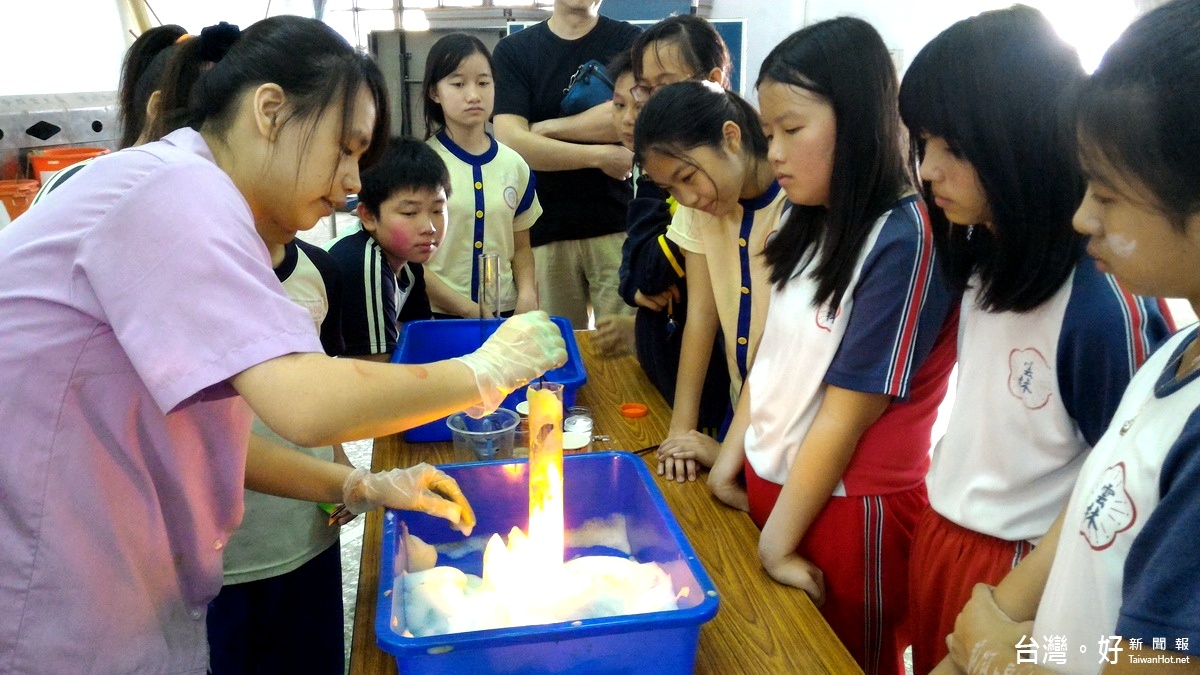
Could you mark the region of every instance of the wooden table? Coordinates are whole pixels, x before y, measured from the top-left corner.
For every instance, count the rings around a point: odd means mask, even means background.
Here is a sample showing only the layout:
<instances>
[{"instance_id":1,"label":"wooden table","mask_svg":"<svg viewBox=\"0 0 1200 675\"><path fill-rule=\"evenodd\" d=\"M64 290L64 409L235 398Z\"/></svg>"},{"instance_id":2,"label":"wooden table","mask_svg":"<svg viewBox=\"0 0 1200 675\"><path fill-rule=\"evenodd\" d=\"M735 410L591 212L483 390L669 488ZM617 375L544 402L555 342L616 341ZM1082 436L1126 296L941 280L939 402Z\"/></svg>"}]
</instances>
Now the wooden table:
<instances>
[{"instance_id":1,"label":"wooden table","mask_svg":"<svg viewBox=\"0 0 1200 675\"><path fill-rule=\"evenodd\" d=\"M726 508L711 497L702 480L683 484L657 479L658 485L721 596L718 615L702 627L694 672L727 675L733 673L858 673L862 672L803 591L774 583L761 568L757 556L758 530L745 513ZM607 360L593 351L588 331L575 333L588 373L588 382L577 394L577 404L592 407L596 434L610 435L611 442L593 442L593 450L637 450L659 443L669 425L670 409L631 355ZM374 630L378 576L380 568L382 511L368 514L363 543L350 666L350 674L396 673L395 658L376 648ZM457 460L449 443L405 443L400 435L375 439L372 469L378 471L422 462L445 463ZM622 402L645 402L650 414L638 419L624 418L618 412ZM643 455L654 470L654 453Z\"/></svg>"}]
</instances>

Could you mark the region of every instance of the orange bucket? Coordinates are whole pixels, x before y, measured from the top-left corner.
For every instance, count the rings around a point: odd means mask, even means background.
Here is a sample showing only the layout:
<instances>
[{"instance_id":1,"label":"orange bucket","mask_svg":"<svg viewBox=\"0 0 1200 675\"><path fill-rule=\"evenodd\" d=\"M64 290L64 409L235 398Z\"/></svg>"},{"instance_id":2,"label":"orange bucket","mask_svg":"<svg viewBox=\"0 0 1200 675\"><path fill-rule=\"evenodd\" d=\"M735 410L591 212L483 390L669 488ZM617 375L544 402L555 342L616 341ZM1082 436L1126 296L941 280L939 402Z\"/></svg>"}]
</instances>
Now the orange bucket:
<instances>
[{"instance_id":1,"label":"orange bucket","mask_svg":"<svg viewBox=\"0 0 1200 675\"><path fill-rule=\"evenodd\" d=\"M28 209L39 188L37 181L31 180L0 180L0 200L3 204L10 219L15 219Z\"/></svg>"},{"instance_id":2,"label":"orange bucket","mask_svg":"<svg viewBox=\"0 0 1200 675\"><path fill-rule=\"evenodd\" d=\"M61 148L52 148L32 153L29 156L31 167L31 177L43 185L58 171L68 166L109 152L106 148L94 147L65 147Z\"/></svg>"}]
</instances>

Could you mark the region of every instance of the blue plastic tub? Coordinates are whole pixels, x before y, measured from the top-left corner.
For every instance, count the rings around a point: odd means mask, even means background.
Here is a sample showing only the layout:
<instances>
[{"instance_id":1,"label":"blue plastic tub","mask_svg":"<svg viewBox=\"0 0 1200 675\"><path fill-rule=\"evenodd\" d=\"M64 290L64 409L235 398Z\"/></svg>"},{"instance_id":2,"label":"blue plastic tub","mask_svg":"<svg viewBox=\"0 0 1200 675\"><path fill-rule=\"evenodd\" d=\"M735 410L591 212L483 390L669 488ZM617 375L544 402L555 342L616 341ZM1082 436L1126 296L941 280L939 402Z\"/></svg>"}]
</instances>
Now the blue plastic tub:
<instances>
[{"instance_id":1,"label":"blue plastic tub","mask_svg":"<svg viewBox=\"0 0 1200 675\"><path fill-rule=\"evenodd\" d=\"M503 319L478 320L470 319L450 319L408 322L404 326L391 359L391 363L428 363L461 356L478 349L485 338L493 334ZM544 380L564 384L564 406L574 405L577 390L587 381L586 373L570 322L562 317L550 317L559 327L565 340L568 356L566 364L544 374ZM404 431L405 440L411 442L435 442L451 440L451 433L444 418ZM515 409L517 403L525 400L525 389L521 388L509 395L499 407Z\"/></svg>"},{"instance_id":2,"label":"blue plastic tub","mask_svg":"<svg viewBox=\"0 0 1200 675\"><path fill-rule=\"evenodd\" d=\"M388 510L385 514L382 558L375 630L378 647L394 656L402 675L461 673L583 674L692 673L700 626L714 617L718 609L717 591L667 506L644 461L632 454L607 452L564 456L565 520L568 530L592 519L624 515L632 557L641 562L657 562L667 571L677 592L686 588L677 610L541 625L424 637L402 637L404 600L395 572L407 560L400 535L404 524L411 533L434 545L461 542L463 537L440 521L423 514ZM479 520L473 536L487 537L496 532L506 534L512 526L528 527L527 462L521 460L449 465L442 468L457 480L473 506ZM453 565L468 573L481 574L481 552L454 561L440 555L438 565ZM591 548L567 550L568 558L606 552Z\"/></svg>"}]
</instances>

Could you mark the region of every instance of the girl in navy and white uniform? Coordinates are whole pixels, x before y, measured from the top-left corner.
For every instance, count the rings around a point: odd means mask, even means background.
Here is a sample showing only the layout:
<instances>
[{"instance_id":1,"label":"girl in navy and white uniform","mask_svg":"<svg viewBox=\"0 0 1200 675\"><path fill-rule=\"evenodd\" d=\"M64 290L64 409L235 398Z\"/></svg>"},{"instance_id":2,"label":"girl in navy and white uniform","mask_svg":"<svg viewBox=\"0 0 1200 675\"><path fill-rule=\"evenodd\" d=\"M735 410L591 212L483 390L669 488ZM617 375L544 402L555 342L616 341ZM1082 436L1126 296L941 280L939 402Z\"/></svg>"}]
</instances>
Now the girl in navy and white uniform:
<instances>
[{"instance_id":1,"label":"girl in navy and white uniform","mask_svg":"<svg viewBox=\"0 0 1200 675\"><path fill-rule=\"evenodd\" d=\"M926 503L924 482L932 427L954 359L952 300L940 271L925 207L914 189L902 147L895 72L882 38L868 23L850 17L812 25L788 37L768 55L759 74L758 91L773 173L793 204L789 217L764 250L770 270L771 300L761 343L728 434L709 476L710 489L728 505L747 509L762 530L758 555L774 580L804 589L865 672L904 674L907 560L911 530ZM747 478L744 493L736 481L743 467Z\"/></svg>"},{"instance_id":2,"label":"girl in navy and white uniform","mask_svg":"<svg viewBox=\"0 0 1200 675\"><path fill-rule=\"evenodd\" d=\"M1087 453L1103 433L1130 377L1168 330L1156 301L1134 296L1084 257L1082 237L1071 229L1071 216L1083 191L1083 181L1057 114L1063 94L1083 80L1084 73L1074 49L1058 38L1048 20L1034 8L1017 6L964 19L939 35L917 55L905 76L900 95L901 114L921 152L920 172L930 196L940 244L956 287L962 292L956 393L946 433L936 447L928 480L930 505L917 528L910 571L910 599L914 620L913 670L925 674L946 656L945 638L975 583L996 583L1040 541L1063 506Z\"/></svg>"},{"instance_id":3,"label":"girl in navy and white uniform","mask_svg":"<svg viewBox=\"0 0 1200 675\"><path fill-rule=\"evenodd\" d=\"M1018 643L1041 665L1069 672L1197 672L1200 663L1200 576L1196 570L1195 539L1200 520L1200 347L1195 325L1178 332L1152 355L1130 382L1108 428L1084 462L1063 513L1043 541L997 588L977 585L951 636L951 655L960 667L973 671L1003 671L1017 661ZM1113 45L1075 103L1075 124L1088 190L1073 220L1077 231L1090 238L1087 248L1101 270L1113 274L1134 293L1187 299L1196 310L1200 305L1200 159L1192 149L1200 146L1196 91L1200 90L1200 2L1179 0L1153 10L1134 23Z\"/></svg>"},{"instance_id":4,"label":"girl in navy and white uniform","mask_svg":"<svg viewBox=\"0 0 1200 675\"><path fill-rule=\"evenodd\" d=\"M679 360L681 364L706 364L719 329L723 338L732 402L736 402L745 376L755 358L770 295L767 265L761 254L769 235L775 231L788 204L786 195L774 179L757 110L739 96L708 80L679 82L664 87L650 98L638 115L634 131L635 159L645 174L675 197L679 204L665 237L684 251L688 294L687 323L684 327ZM695 477L695 464L687 465L687 458L710 465L720 447L714 439L693 429L704 372L698 368L680 367L677 379L675 402L689 411L672 415L672 429L659 448L659 472L671 471L677 481L686 479L678 464L683 463L690 479Z\"/></svg>"},{"instance_id":5,"label":"girl in navy and white uniform","mask_svg":"<svg viewBox=\"0 0 1200 675\"><path fill-rule=\"evenodd\" d=\"M474 318L480 316L478 254L495 252L499 257L499 306L488 309L506 316L538 309L538 300L529 230L543 211L535 191L535 178L527 163L517 152L495 140L485 129L495 105L491 55L479 38L456 32L438 39L427 56L423 90L428 142L446 164L453 190L448 191L446 232L439 249L424 265L426 289L435 316Z\"/></svg>"}]
</instances>

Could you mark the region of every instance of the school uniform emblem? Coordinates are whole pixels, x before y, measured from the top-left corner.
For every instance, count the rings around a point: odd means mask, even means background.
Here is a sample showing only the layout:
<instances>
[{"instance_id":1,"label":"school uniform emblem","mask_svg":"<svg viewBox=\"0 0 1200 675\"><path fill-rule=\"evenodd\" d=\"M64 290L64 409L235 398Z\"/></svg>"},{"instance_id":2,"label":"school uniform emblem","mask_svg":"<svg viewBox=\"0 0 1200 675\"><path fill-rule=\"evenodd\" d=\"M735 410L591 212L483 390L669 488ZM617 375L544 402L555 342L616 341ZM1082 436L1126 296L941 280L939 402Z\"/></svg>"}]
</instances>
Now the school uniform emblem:
<instances>
[{"instance_id":1,"label":"school uniform emblem","mask_svg":"<svg viewBox=\"0 0 1200 675\"><path fill-rule=\"evenodd\" d=\"M1104 550L1113 544L1118 534L1131 528L1136 521L1136 506L1125 488L1125 464L1121 462L1106 469L1089 496L1080 527L1080 532L1094 551Z\"/></svg>"},{"instance_id":2,"label":"school uniform emblem","mask_svg":"<svg viewBox=\"0 0 1200 675\"><path fill-rule=\"evenodd\" d=\"M821 329L827 332L832 332L834 324L841 313L840 305L836 309L827 304L821 306L816 309L815 321L817 326Z\"/></svg>"},{"instance_id":3,"label":"school uniform emblem","mask_svg":"<svg viewBox=\"0 0 1200 675\"><path fill-rule=\"evenodd\" d=\"M518 199L517 190L515 187L510 185L505 187L503 193L503 197L506 204L509 208L515 210L518 204Z\"/></svg>"},{"instance_id":4,"label":"school uniform emblem","mask_svg":"<svg viewBox=\"0 0 1200 675\"><path fill-rule=\"evenodd\" d=\"M1047 360L1036 348L1016 349L1010 351L1008 388L1011 394L1022 401L1025 407L1034 410L1040 409L1048 403L1053 391L1052 380L1054 373Z\"/></svg>"}]
</instances>

